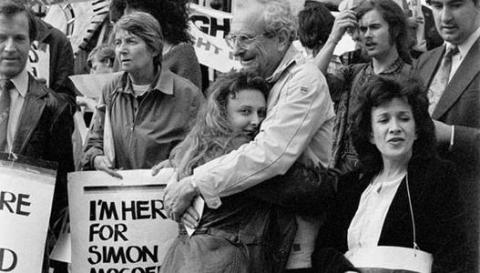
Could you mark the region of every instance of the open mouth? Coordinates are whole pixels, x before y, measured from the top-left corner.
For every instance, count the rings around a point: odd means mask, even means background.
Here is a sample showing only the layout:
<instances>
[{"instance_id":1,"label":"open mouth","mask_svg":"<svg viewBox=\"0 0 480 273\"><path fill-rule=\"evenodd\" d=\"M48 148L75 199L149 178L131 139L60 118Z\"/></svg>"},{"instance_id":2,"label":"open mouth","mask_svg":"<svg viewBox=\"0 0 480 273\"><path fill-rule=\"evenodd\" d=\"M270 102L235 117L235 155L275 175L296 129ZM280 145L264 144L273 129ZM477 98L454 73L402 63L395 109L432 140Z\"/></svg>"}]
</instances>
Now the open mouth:
<instances>
[{"instance_id":1,"label":"open mouth","mask_svg":"<svg viewBox=\"0 0 480 273\"><path fill-rule=\"evenodd\" d=\"M393 138L387 141L390 143L395 144L397 144L402 142L405 140L402 138Z\"/></svg>"}]
</instances>

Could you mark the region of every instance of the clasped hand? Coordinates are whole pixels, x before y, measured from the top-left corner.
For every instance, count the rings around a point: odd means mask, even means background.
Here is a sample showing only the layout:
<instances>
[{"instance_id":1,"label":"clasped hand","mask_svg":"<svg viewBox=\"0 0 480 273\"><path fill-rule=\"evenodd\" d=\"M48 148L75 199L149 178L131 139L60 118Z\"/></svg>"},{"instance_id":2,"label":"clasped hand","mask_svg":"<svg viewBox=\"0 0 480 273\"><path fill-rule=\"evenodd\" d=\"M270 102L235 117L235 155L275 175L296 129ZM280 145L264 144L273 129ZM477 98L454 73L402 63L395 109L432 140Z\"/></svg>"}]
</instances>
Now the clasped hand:
<instances>
[{"instance_id":1,"label":"clasped hand","mask_svg":"<svg viewBox=\"0 0 480 273\"><path fill-rule=\"evenodd\" d=\"M199 221L199 216L195 209L191 206L194 198L199 194L191 182L192 177L186 177L179 181L177 179L177 175L174 174L166 187L163 200L165 209L168 217L177 222L182 223L186 226L192 228L197 228ZM158 174L160 170L167 167L171 167L172 166L165 161L158 164L152 168L152 175L154 176Z\"/></svg>"}]
</instances>

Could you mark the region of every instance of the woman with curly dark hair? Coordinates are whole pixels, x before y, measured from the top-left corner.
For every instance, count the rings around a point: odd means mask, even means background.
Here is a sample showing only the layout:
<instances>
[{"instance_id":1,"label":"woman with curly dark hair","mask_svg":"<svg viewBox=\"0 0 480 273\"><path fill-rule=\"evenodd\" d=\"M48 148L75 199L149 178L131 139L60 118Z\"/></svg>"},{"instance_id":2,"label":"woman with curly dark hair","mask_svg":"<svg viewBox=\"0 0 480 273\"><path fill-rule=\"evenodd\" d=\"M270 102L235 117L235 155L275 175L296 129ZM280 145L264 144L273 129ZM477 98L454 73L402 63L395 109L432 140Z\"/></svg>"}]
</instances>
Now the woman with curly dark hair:
<instances>
[{"instance_id":1,"label":"woman with curly dark hair","mask_svg":"<svg viewBox=\"0 0 480 273\"><path fill-rule=\"evenodd\" d=\"M149 13L156 18L162 28L164 37L163 54L163 65L176 74L181 76L189 80L201 89L202 82L199 62L192 45L192 38L189 33L188 28L187 0L112 0L110 15L118 17L125 13L129 13L133 11L141 11ZM115 21L116 17L111 17L111 21Z\"/></svg>"},{"instance_id":2,"label":"woman with curly dark hair","mask_svg":"<svg viewBox=\"0 0 480 273\"><path fill-rule=\"evenodd\" d=\"M379 267L417 272L464 272L465 241L464 214L458 191L458 181L451 162L440 160L435 151L435 141L434 126L428 112L428 101L420 83L410 78L404 78L403 81L374 76L361 90L353 121L352 138L360 163L360 169L341 176L338 183L335 211L331 212L324 231L320 231L321 239L317 242L316 261L320 272L333 272L320 265L327 265L325 256L333 251L319 248L331 247L340 253L345 253L341 273L352 269L350 262L357 267ZM386 255L393 249L397 251L414 250L409 261L409 255ZM430 258L416 264L419 260L415 255L423 255ZM376 258L366 262L366 256ZM336 256L338 261L342 261L341 254Z\"/></svg>"}]
</instances>

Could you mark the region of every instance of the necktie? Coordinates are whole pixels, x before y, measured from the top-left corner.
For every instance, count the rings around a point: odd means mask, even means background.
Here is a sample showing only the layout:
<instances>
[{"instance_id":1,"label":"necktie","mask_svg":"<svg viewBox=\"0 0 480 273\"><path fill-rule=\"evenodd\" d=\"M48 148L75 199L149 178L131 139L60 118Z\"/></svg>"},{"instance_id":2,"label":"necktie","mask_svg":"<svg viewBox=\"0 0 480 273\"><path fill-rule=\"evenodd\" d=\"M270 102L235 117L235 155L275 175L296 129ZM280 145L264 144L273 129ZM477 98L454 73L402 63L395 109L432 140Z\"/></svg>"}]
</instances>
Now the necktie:
<instances>
[{"instance_id":1,"label":"necktie","mask_svg":"<svg viewBox=\"0 0 480 273\"><path fill-rule=\"evenodd\" d=\"M432 114L436 106L448 84L450 74L452 66L452 57L459 52L458 47L454 46L447 46L446 51L444 55L440 65L434 78L431 84L428 93L429 103L429 113Z\"/></svg>"},{"instance_id":2,"label":"necktie","mask_svg":"<svg viewBox=\"0 0 480 273\"><path fill-rule=\"evenodd\" d=\"M6 80L0 80L0 152L4 152L7 151L7 146L8 124L10 105L10 91L13 87L13 83L8 79Z\"/></svg>"}]
</instances>

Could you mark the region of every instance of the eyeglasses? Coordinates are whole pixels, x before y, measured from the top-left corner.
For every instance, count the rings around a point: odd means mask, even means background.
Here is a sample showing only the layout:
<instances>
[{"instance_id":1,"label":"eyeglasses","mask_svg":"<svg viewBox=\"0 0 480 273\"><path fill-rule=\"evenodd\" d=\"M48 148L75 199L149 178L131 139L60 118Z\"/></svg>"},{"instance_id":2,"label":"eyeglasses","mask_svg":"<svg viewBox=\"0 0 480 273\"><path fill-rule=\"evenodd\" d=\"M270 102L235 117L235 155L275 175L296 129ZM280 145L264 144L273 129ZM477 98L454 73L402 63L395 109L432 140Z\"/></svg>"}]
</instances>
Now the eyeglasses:
<instances>
[{"instance_id":1,"label":"eyeglasses","mask_svg":"<svg viewBox=\"0 0 480 273\"><path fill-rule=\"evenodd\" d=\"M260 34L253 35L245 34L230 34L225 37L225 39L229 47L234 48L236 43L239 47L244 47L253 43L258 37L263 36L268 37L272 35L264 31L264 33Z\"/></svg>"}]
</instances>

